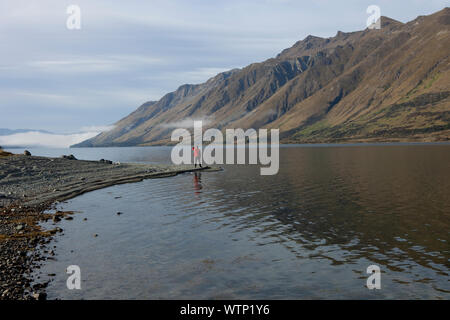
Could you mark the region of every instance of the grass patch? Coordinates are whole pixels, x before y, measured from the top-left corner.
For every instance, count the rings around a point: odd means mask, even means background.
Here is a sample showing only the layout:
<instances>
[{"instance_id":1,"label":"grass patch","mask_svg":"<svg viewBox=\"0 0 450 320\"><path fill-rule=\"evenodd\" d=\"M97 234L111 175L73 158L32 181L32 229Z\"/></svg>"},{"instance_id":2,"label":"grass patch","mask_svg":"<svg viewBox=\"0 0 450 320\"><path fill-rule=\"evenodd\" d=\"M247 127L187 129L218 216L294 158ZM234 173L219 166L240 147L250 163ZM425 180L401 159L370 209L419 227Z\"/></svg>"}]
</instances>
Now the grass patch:
<instances>
[{"instance_id":1,"label":"grass patch","mask_svg":"<svg viewBox=\"0 0 450 320\"><path fill-rule=\"evenodd\" d=\"M323 130L328 128L328 124L327 121L323 120L321 120L311 125L300 131L295 135L298 136L310 136Z\"/></svg>"},{"instance_id":2,"label":"grass patch","mask_svg":"<svg viewBox=\"0 0 450 320\"><path fill-rule=\"evenodd\" d=\"M441 75L441 74L442 73L438 72L434 74L432 78L428 81L427 82L424 86L424 89L426 89L430 88L435 81L438 80Z\"/></svg>"}]
</instances>

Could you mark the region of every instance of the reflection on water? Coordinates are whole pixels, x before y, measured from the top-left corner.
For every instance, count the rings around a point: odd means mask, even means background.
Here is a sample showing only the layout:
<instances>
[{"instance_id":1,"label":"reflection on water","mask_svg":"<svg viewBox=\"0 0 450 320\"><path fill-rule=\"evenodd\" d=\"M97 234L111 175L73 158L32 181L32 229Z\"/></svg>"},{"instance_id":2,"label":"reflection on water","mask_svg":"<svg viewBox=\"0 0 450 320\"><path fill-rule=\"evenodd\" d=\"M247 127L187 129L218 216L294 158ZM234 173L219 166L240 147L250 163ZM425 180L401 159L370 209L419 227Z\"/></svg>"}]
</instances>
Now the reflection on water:
<instances>
[{"instance_id":1,"label":"reflection on water","mask_svg":"<svg viewBox=\"0 0 450 320\"><path fill-rule=\"evenodd\" d=\"M193 174L194 180L194 186L195 194L197 195L201 193L202 186L201 181L201 174L200 172L196 172Z\"/></svg>"},{"instance_id":2,"label":"reflection on water","mask_svg":"<svg viewBox=\"0 0 450 320\"><path fill-rule=\"evenodd\" d=\"M259 166L225 166L224 172L187 174L171 178L117 186L82 195L63 205L64 209L81 211L74 220L60 222L65 234L56 240L56 261L48 261L38 273L45 278L47 274L56 273L48 289L50 298L133 298L249 298L253 299L308 298L450 298L449 270L450 172L450 145L415 145L406 146L314 147L288 147L280 149L280 170L277 176L259 176ZM82 272L82 291L66 290L65 267L73 264L80 265ZM379 265L382 271L381 290L368 290L365 286L367 277L366 268L372 264ZM151 158L152 152L160 159L166 157L171 149L149 148L134 151L139 161L158 162ZM125 213L117 217L117 211Z\"/></svg>"}]
</instances>

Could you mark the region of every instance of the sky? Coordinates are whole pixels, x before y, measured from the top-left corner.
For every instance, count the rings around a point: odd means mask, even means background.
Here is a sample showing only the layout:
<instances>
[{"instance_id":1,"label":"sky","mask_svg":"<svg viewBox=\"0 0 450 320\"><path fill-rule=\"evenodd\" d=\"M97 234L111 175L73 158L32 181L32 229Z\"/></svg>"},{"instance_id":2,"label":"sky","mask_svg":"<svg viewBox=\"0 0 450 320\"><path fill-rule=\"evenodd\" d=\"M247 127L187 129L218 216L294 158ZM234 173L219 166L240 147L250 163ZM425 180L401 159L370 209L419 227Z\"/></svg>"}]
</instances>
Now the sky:
<instances>
[{"instance_id":1,"label":"sky","mask_svg":"<svg viewBox=\"0 0 450 320\"><path fill-rule=\"evenodd\" d=\"M40 129L62 134L97 133L127 115L146 101L158 99L185 83L200 83L220 72L268 59L310 34L323 37L332 37L339 31L353 31L365 29L368 15L365 11L369 5L379 5L382 14L406 23L418 16L432 13L448 6L449 1L427 0L342 1L322 0L309 1L291 0L167 0L159 1L147 0L108 1L96 0L0 0L0 128L19 129ZM71 4L80 7L80 29L67 29L67 9Z\"/></svg>"}]
</instances>

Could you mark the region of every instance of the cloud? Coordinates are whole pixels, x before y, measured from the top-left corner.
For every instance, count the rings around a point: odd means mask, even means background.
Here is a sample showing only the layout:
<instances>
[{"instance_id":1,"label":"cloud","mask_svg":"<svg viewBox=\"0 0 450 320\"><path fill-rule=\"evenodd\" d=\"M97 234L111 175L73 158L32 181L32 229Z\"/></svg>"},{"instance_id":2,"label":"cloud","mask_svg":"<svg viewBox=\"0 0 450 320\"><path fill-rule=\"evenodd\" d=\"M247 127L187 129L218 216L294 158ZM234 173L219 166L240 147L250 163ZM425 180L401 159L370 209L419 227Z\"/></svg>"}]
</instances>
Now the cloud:
<instances>
[{"instance_id":1,"label":"cloud","mask_svg":"<svg viewBox=\"0 0 450 320\"><path fill-rule=\"evenodd\" d=\"M23 64L26 69L35 68L37 72L62 73L90 73L95 74L101 72L111 72L122 71L154 65L161 65L165 63L164 59L160 57L151 57L147 55L142 55L123 54L119 55L104 55L99 57L93 56L68 56L59 59L45 60L34 60ZM19 69L20 64L17 68Z\"/></svg>"},{"instance_id":2,"label":"cloud","mask_svg":"<svg viewBox=\"0 0 450 320\"><path fill-rule=\"evenodd\" d=\"M67 134L57 134L34 131L30 131L22 133L0 136L0 145L6 147L10 146L37 147L67 148L74 144L76 144L93 137L102 132L112 130L115 126L87 126L81 128L79 133Z\"/></svg>"},{"instance_id":3,"label":"cloud","mask_svg":"<svg viewBox=\"0 0 450 320\"><path fill-rule=\"evenodd\" d=\"M65 135L57 134L50 134L33 131L4 136L0 136L0 144L4 147L12 146L35 147L46 147L63 148L67 148L72 145L93 137L99 133L97 132L89 132Z\"/></svg>"},{"instance_id":4,"label":"cloud","mask_svg":"<svg viewBox=\"0 0 450 320\"><path fill-rule=\"evenodd\" d=\"M74 87L73 91L61 92L56 94L49 91L42 91L33 89L25 90L9 90L0 88L0 102L1 100L0 110L6 112L10 111L9 101L20 98L23 101L32 104L61 110L66 109L72 109L77 110L93 108L98 110L102 109L123 108L124 106L130 106L134 108L138 105L150 100L158 99L167 92L161 92L154 90L129 88L125 87L121 88L117 88L103 89L89 88L82 90ZM115 103L98 103L108 98ZM0 125L2 127L6 125Z\"/></svg>"}]
</instances>

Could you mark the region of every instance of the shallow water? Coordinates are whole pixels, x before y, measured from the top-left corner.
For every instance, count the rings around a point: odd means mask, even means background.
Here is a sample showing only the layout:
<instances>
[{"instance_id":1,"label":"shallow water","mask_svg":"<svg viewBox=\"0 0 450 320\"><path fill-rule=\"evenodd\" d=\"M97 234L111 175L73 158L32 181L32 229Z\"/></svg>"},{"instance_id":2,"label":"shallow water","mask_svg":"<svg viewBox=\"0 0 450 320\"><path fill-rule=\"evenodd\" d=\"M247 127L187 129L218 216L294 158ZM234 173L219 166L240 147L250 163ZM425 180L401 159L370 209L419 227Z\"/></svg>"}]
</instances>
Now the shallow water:
<instances>
[{"instance_id":1,"label":"shallow water","mask_svg":"<svg viewBox=\"0 0 450 320\"><path fill-rule=\"evenodd\" d=\"M60 205L61 209L79 211L72 221L63 221L58 224L65 232L54 241L56 260L49 260L35 273L42 279L52 279L48 289L49 298L76 299L176 299L180 298L273 299L295 298L356 299L450 299L449 257L450 187L450 145L365 145L359 146L288 146L280 149L280 170L277 176L259 176L259 166L227 165L224 171L179 176L111 187L85 194ZM71 153L81 159L107 159L122 161L162 163L170 161L170 148L166 147L137 148L73 149L68 150L30 149L33 154L52 156ZM65 269L70 265L77 265L81 268L82 290L67 290ZM366 289L366 268L373 263L381 268L381 290Z\"/></svg>"}]
</instances>

